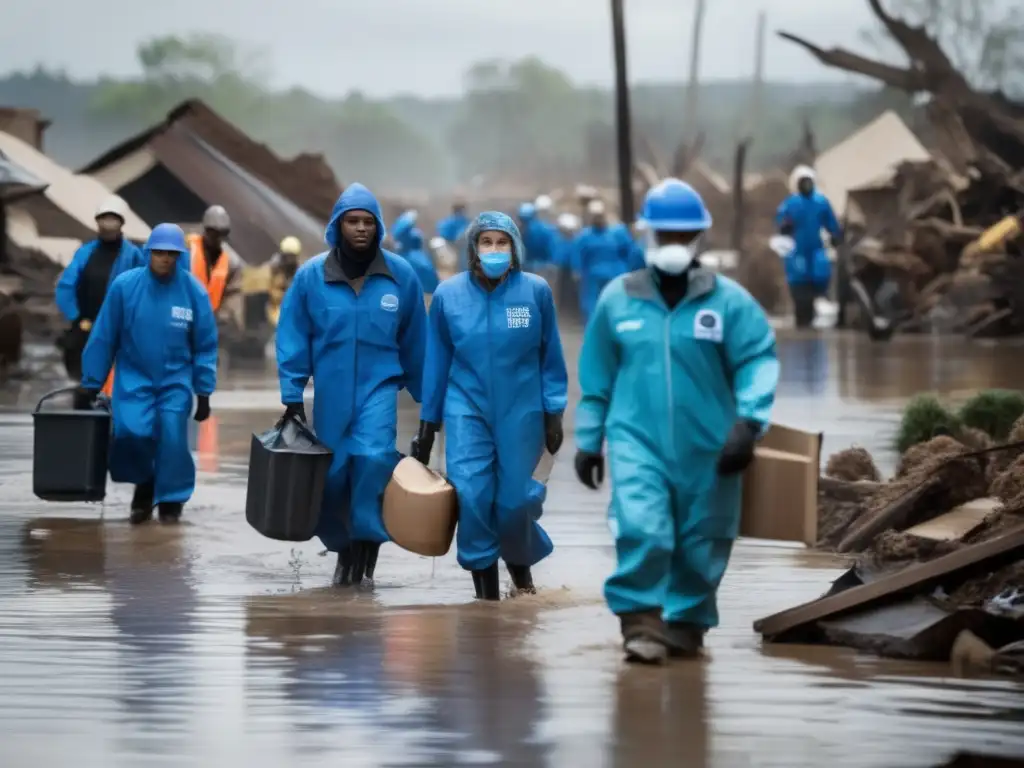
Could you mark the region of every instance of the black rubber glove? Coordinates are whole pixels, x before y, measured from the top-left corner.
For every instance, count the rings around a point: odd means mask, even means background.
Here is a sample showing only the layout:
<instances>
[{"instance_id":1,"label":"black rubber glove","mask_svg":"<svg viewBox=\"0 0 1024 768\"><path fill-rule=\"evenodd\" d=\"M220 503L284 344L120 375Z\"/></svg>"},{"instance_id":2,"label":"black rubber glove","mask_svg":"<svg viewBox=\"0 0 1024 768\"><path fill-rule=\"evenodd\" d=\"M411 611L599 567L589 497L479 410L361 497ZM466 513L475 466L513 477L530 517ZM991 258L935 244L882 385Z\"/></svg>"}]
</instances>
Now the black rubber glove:
<instances>
[{"instance_id":1,"label":"black rubber glove","mask_svg":"<svg viewBox=\"0 0 1024 768\"><path fill-rule=\"evenodd\" d=\"M90 389L80 387L74 392L73 399L73 408L76 410L92 410L95 406L100 394L100 390Z\"/></svg>"},{"instance_id":2,"label":"black rubber glove","mask_svg":"<svg viewBox=\"0 0 1024 768\"><path fill-rule=\"evenodd\" d=\"M284 419L294 418L304 423L308 422L303 402L287 404L283 418Z\"/></svg>"},{"instance_id":3,"label":"black rubber glove","mask_svg":"<svg viewBox=\"0 0 1024 768\"><path fill-rule=\"evenodd\" d=\"M211 410L209 396L197 395L197 402L194 417L194 421L201 423L207 420L211 414Z\"/></svg>"},{"instance_id":4,"label":"black rubber glove","mask_svg":"<svg viewBox=\"0 0 1024 768\"><path fill-rule=\"evenodd\" d=\"M544 413L545 437L545 445L549 453L553 455L557 453L563 443L564 437L563 427L561 414Z\"/></svg>"},{"instance_id":5,"label":"black rubber glove","mask_svg":"<svg viewBox=\"0 0 1024 768\"><path fill-rule=\"evenodd\" d=\"M602 454L578 451L574 462L576 474L581 483L587 487L596 490L603 481L604 477L604 458Z\"/></svg>"},{"instance_id":6,"label":"black rubber glove","mask_svg":"<svg viewBox=\"0 0 1024 768\"><path fill-rule=\"evenodd\" d=\"M718 473L722 475L729 475L744 472L753 460L756 441L761 425L754 421L742 420L735 423L720 454L717 467Z\"/></svg>"},{"instance_id":7,"label":"black rubber glove","mask_svg":"<svg viewBox=\"0 0 1024 768\"><path fill-rule=\"evenodd\" d=\"M430 457L432 450L436 433L439 429L439 425L435 423L425 421L421 421L417 435L413 438L410 449L410 456L420 462L425 466L429 465Z\"/></svg>"},{"instance_id":8,"label":"black rubber glove","mask_svg":"<svg viewBox=\"0 0 1024 768\"><path fill-rule=\"evenodd\" d=\"M792 222L788 221L784 221L779 227L779 234L786 236L791 236L794 232L794 226Z\"/></svg>"}]
</instances>

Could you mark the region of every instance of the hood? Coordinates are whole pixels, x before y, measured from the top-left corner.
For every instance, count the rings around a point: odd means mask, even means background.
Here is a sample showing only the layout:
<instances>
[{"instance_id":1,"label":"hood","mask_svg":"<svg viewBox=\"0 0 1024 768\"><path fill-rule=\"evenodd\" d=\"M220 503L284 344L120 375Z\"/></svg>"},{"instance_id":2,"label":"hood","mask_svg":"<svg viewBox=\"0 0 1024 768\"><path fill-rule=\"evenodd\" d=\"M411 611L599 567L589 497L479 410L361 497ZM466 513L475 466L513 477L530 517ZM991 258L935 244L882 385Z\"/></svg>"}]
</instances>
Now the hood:
<instances>
[{"instance_id":1,"label":"hood","mask_svg":"<svg viewBox=\"0 0 1024 768\"><path fill-rule=\"evenodd\" d=\"M803 179L809 179L816 182L816 174L813 168L805 165L798 165L791 173L789 180L789 186L791 193L796 194L799 181Z\"/></svg>"},{"instance_id":2,"label":"hood","mask_svg":"<svg viewBox=\"0 0 1024 768\"><path fill-rule=\"evenodd\" d=\"M424 236L422 231L418 228L413 228L408 235L408 244L413 249L422 249L424 244Z\"/></svg>"},{"instance_id":3,"label":"hood","mask_svg":"<svg viewBox=\"0 0 1024 768\"><path fill-rule=\"evenodd\" d=\"M337 247L340 241L340 220L346 212L356 210L364 210L370 212L374 217L377 223L377 231L376 244L378 248L386 234L385 226L379 202L366 186L360 183L354 183L345 188L338 200L335 204L329 221L327 225L324 238L327 245L333 248Z\"/></svg>"},{"instance_id":4,"label":"hood","mask_svg":"<svg viewBox=\"0 0 1024 768\"><path fill-rule=\"evenodd\" d=\"M479 214L470 226L467 232L468 261L472 264L478 262L477 243L480 233L487 231L500 231L509 235L512 240L513 269L519 269L525 254L525 250L520 232L514 220L505 214L495 211L489 211Z\"/></svg>"}]
</instances>

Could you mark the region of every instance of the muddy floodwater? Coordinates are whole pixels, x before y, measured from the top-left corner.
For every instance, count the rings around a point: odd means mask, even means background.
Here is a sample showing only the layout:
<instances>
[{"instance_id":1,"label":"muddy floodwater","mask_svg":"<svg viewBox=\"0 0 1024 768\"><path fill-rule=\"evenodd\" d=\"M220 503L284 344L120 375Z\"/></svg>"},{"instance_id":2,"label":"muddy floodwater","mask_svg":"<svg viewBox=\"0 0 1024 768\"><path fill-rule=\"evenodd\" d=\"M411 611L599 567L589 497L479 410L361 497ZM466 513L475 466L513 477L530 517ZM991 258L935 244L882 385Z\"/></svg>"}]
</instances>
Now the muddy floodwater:
<instances>
[{"instance_id":1,"label":"muddy floodwater","mask_svg":"<svg viewBox=\"0 0 1024 768\"><path fill-rule=\"evenodd\" d=\"M41 385L2 393L0 467L0 765L4 768L135 768L141 766L215 766L219 768L502 765L507 766L859 766L938 766L959 752L1024 756L1024 685L997 679L953 679L946 667L883 661L841 649L780 646L763 649L750 626L755 619L820 595L843 568L841 561L788 546L741 540L719 597L724 625L709 636L708 658L659 670L627 667L621 662L616 623L602 604L601 587L615 557L605 521L606 494L586 492L573 479L569 444L554 466L545 518L556 552L534 571L541 593L496 604L475 604L470 579L450 556L434 561L384 547L374 590L331 590L332 558L321 556L318 541L293 547L259 537L244 520L245 472L250 435L269 427L281 411L271 365L264 371L228 366L213 402L215 428L198 442L199 487L180 527L127 526L128 487L113 485L104 506L43 504L31 493L31 408ZM958 398L977 388L1024 383L1024 347L969 344L956 339L908 338L877 346L850 334L780 334L782 375L776 421L825 433L825 454L857 442L873 451L886 470L894 464L889 445L900 403L916 392L930 389ZM407 446L418 416L410 404L403 409L400 443ZM579 334L568 333L565 346L573 369Z\"/></svg>"}]
</instances>

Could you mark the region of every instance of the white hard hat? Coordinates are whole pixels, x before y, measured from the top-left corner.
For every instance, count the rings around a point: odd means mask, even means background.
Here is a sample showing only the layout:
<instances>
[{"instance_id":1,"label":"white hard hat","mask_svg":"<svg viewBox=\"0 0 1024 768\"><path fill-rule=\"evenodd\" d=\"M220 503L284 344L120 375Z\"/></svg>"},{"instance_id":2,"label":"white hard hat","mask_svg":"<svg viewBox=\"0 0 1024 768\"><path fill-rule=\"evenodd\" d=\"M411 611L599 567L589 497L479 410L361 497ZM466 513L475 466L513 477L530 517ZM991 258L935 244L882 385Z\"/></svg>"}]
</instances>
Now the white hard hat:
<instances>
[{"instance_id":1,"label":"white hard hat","mask_svg":"<svg viewBox=\"0 0 1024 768\"><path fill-rule=\"evenodd\" d=\"M225 232L230 230L230 218L225 208L219 205L214 205L209 207L203 215L202 224L203 228L218 231Z\"/></svg>"},{"instance_id":2,"label":"white hard hat","mask_svg":"<svg viewBox=\"0 0 1024 768\"><path fill-rule=\"evenodd\" d=\"M110 215L116 216L122 220L122 222L126 221L128 208L127 204L119 195L111 195L102 201L97 208L95 216L98 219L103 216Z\"/></svg>"},{"instance_id":3,"label":"white hard hat","mask_svg":"<svg viewBox=\"0 0 1024 768\"><path fill-rule=\"evenodd\" d=\"M597 196L597 192L594 187L586 185L578 185L575 190L577 198L588 199L593 198Z\"/></svg>"},{"instance_id":4,"label":"white hard hat","mask_svg":"<svg viewBox=\"0 0 1024 768\"><path fill-rule=\"evenodd\" d=\"M553 204L551 197L543 194L536 198L534 203L535 207L538 211L546 211L550 210Z\"/></svg>"},{"instance_id":5,"label":"white hard hat","mask_svg":"<svg viewBox=\"0 0 1024 768\"><path fill-rule=\"evenodd\" d=\"M432 250L436 250L445 247L447 242L444 238L439 236L435 236L429 240L429 248Z\"/></svg>"},{"instance_id":6,"label":"white hard hat","mask_svg":"<svg viewBox=\"0 0 1024 768\"><path fill-rule=\"evenodd\" d=\"M587 206L587 213L591 215L603 215L606 211L606 207L603 201L599 199L592 199Z\"/></svg>"},{"instance_id":7,"label":"white hard hat","mask_svg":"<svg viewBox=\"0 0 1024 768\"><path fill-rule=\"evenodd\" d=\"M812 167L805 165L800 165L793 169L789 180L791 191L796 191L797 186L801 180L808 179L812 181L816 181L816 173Z\"/></svg>"},{"instance_id":8,"label":"white hard hat","mask_svg":"<svg viewBox=\"0 0 1024 768\"><path fill-rule=\"evenodd\" d=\"M566 230L574 230L578 228L579 224L579 220L577 216L571 213L566 212L559 215L557 219L557 226Z\"/></svg>"}]
</instances>

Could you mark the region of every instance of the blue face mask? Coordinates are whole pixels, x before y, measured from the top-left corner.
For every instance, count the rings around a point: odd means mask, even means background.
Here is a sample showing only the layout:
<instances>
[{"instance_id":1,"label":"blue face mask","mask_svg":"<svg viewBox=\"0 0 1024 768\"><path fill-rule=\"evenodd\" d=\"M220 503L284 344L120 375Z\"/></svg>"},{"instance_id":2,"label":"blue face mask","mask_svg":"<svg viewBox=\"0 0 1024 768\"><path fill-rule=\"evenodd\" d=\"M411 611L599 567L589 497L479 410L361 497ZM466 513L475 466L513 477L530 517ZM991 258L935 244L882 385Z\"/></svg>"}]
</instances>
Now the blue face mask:
<instances>
[{"instance_id":1,"label":"blue face mask","mask_svg":"<svg viewBox=\"0 0 1024 768\"><path fill-rule=\"evenodd\" d=\"M502 252L492 252L482 253L479 255L482 273L490 279L497 279L503 276L509 269L511 265L511 252L500 251Z\"/></svg>"}]
</instances>

